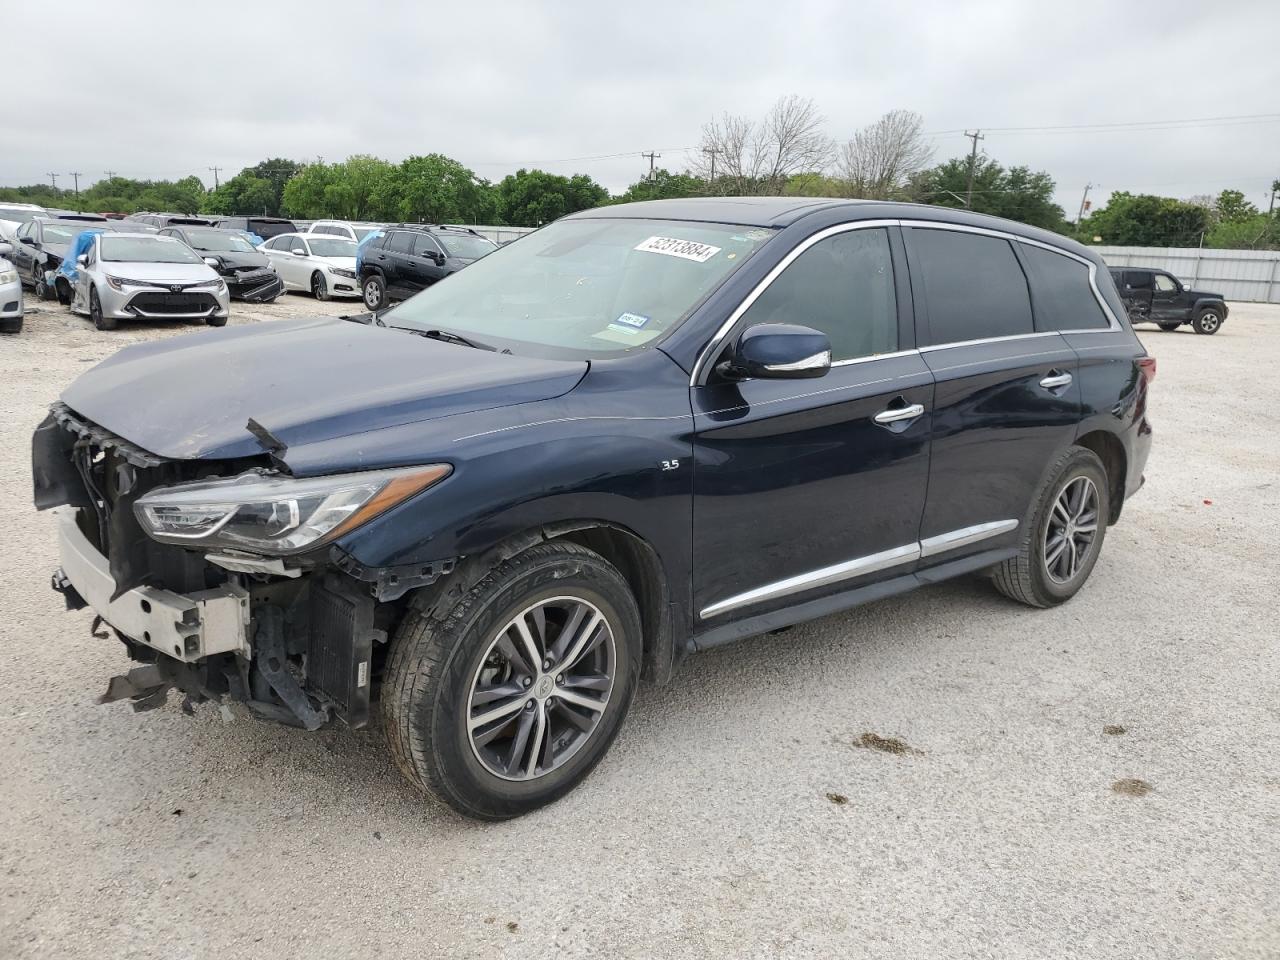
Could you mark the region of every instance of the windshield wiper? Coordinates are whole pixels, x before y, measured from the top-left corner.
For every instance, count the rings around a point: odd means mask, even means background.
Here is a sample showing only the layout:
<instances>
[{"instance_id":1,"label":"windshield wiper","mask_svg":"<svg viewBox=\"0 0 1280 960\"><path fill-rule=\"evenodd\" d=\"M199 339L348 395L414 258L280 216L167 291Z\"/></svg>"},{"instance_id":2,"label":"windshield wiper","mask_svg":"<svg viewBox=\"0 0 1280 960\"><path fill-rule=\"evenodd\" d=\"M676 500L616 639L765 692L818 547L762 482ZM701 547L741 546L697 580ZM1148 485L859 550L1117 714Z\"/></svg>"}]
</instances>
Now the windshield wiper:
<instances>
[{"instance_id":1,"label":"windshield wiper","mask_svg":"<svg viewBox=\"0 0 1280 960\"><path fill-rule=\"evenodd\" d=\"M400 330L414 334L422 337L484 350L496 353L497 348L491 345L470 339L452 332L438 329L423 330L400 326L392 326L391 329Z\"/></svg>"}]
</instances>

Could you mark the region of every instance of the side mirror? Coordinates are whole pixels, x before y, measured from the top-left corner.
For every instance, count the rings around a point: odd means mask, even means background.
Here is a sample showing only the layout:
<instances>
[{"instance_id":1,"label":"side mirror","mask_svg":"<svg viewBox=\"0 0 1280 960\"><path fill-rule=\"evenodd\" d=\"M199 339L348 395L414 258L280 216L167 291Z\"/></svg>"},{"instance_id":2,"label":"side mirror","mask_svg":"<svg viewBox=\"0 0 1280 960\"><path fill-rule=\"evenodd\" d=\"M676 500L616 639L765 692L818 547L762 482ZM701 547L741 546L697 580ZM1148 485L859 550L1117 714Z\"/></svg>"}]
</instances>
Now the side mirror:
<instances>
[{"instance_id":1,"label":"side mirror","mask_svg":"<svg viewBox=\"0 0 1280 960\"><path fill-rule=\"evenodd\" d=\"M292 248L290 252L296 256L306 256L306 251L302 248Z\"/></svg>"},{"instance_id":2,"label":"side mirror","mask_svg":"<svg viewBox=\"0 0 1280 960\"><path fill-rule=\"evenodd\" d=\"M716 372L729 379L797 379L822 377L829 371L831 364L830 342L826 334L804 326L788 324L760 324L749 328L742 334L730 358L717 365Z\"/></svg>"},{"instance_id":3,"label":"side mirror","mask_svg":"<svg viewBox=\"0 0 1280 960\"><path fill-rule=\"evenodd\" d=\"M31 246L35 246L35 239L29 235L20 238L20 242L27 245Z\"/></svg>"},{"instance_id":4,"label":"side mirror","mask_svg":"<svg viewBox=\"0 0 1280 960\"><path fill-rule=\"evenodd\" d=\"M83 254L78 257L76 261L79 266L84 267L88 265L89 259L87 254Z\"/></svg>"}]
</instances>

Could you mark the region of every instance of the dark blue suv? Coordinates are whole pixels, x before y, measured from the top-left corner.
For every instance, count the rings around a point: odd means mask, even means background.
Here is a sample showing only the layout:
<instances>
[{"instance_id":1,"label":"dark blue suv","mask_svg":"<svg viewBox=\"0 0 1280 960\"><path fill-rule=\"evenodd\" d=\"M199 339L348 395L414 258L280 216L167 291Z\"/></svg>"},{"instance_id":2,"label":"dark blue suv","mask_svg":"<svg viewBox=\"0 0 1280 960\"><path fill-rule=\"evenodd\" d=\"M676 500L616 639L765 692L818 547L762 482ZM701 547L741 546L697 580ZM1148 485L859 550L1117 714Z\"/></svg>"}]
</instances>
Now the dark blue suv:
<instances>
[{"instance_id":1,"label":"dark blue suv","mask_svg":"<svg viewBox=\"0 0 1280 960\"><path fill-rule=\"evenodd\" d=\"M498 820L557 799L589 774L616 736L641 676L665 683L687 654L962 574L985 573L1004 595L1036 607L1062 603L1082 588L1127 497L1140 487L1151 440L1146 395L1156 368L1131 329L1107 268L1093 252L1056 234L946 208L820 199L758 198L662 201L601 208L556 221L383 313L228 328L124 349L70 385L34 437L36 506L61 506L59 588L70 607L92 606L140 665L112 680L106 697L154 707L174 688L193 701L240 702L256 715L314 729L335 718L356 727L378 717L397 763L411 781L469 816Z\"/></svg>"}]
</instances>

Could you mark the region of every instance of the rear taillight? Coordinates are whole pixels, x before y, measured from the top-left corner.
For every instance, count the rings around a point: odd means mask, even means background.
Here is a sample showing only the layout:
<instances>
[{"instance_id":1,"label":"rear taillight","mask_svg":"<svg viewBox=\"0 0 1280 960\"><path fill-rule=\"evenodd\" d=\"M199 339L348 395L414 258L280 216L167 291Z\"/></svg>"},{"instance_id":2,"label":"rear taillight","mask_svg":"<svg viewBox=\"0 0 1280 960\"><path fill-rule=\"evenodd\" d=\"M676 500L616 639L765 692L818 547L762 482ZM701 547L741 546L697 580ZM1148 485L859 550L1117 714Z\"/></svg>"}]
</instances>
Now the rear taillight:
<instances>
[{"instance_id":1,"label":"rear taillight","mask_svg":"<svg viewBox=\"0 0 1280 960\"><path fill-rule=\"evenodd\" d=\"M1155 378L1157 370L1157 363L1156 358L1148 356L1137 359L1137 363L1145 386L1149 386Z\"/></svg>"}]
</instances>

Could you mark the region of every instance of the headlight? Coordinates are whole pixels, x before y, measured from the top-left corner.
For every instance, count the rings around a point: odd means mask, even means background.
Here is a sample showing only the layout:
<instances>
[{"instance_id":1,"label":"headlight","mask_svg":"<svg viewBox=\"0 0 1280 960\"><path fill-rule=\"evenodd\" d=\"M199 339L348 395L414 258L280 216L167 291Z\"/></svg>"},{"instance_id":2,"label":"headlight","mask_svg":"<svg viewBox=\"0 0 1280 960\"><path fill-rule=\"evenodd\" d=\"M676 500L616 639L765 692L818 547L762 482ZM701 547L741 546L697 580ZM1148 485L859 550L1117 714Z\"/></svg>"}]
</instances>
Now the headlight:
<instances>
[{"instance_id":1,"label":"headlight","mask_svg":"<svg viewBox=\"0 0 1280 960\"><path fill-rule=\"evenodd\" d=\"M5 284L17 282L18 276L16 270L5 270L0 272L0 284Z\"/></svg>"},{"instance_id":2,"label":"headlight","mask_svg":"<svg viewBox=\"0 0 1280 960\"><path fill-rule=\"evenodd\" d=\"M352 270L337 268L330 268L330 271L335 275L351 279L355 279L357 274Z\"/></svg>"},{"instance_id":3,"label":"headlight","mask_svg":"<svg viewBox=\"0 0 1280 960\"><path fill-rule=\"evenodd\" d=\"M111 288L118 291L122 291L125 286L136 286L145 285L133 280L106 275L105 279Z\"/></svg>"},{"instance_id":4,"label":"headlight","mask_svg":"<svg viewBox=\"0 0 1280 960\"><path fill-rule=\"evenodd\" d=\"M277 555L297 553L336 539L448 476L453 468L446 463L403 469L365 472L301 479L251 472L232 478L183 484L153 490L135 503L134 512L146 532L158 541L187 545L233 547L264 554Z\"/></svg>"},{"instance_id":5,"label":"headlight","mask_svg":"<svg viewBox=\"0 0 1280 960\"><path fill-rule=\"evenodd\" d=\"M225 283L220 277L213 280L189 285L188 289L212 289L218 292L221 292L226 289Z\"/></svg>"}]
</instances>

